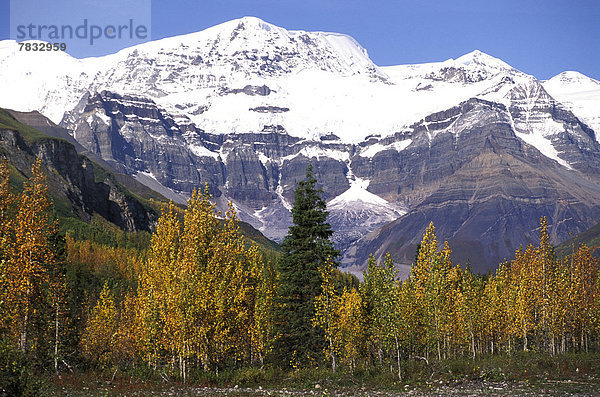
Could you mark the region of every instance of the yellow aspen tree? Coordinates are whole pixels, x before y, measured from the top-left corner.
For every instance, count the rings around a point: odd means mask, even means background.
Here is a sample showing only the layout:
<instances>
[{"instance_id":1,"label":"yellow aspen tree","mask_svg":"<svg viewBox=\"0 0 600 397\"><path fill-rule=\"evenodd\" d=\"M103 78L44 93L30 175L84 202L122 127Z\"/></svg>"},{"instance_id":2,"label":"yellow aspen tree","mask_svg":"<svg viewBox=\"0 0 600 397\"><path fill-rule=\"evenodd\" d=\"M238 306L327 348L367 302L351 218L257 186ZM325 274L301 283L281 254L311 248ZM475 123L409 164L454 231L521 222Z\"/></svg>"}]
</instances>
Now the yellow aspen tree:
<instances>
[{"instance_id":1,"label":"yellow aspen tree","mask_svg":"<svg viewBox=\"0 0 600 397\"><path fill-rule=\"evenodd\" d=\"M592 313L590 314L591 320L591 330L597 338L600 334L600 270L596 279L596 292L594 301L592 305L593 307ZM597 266L597 261L596 264ZM586 347L587 349L587 344Z\"/></svg>"},{"instance_id":2,"label":"yellow aspen tree","mask_svg":"<svg viewBox=\"0 0 600 397\"><path fill-rule=\"evenodd\" d=\"M412 316L414 325L418 325L420 338L420 343L425 349L425 355L427 360L429 353L429 345L433 343L435 337L434 333L435 325L433 314L431 310L431 293L430 288L435 283L431 281L438 258L437 252L438 248L433 222L432 221L426 229L421 242L418 248L418 252L416 262L411 268L409 280L414 299Z\"/></svg>"},{"instance_id":3,"label":"yellow aspen tree","mask_svg":"<svg viewBox=\"0 0 600 397\"><path fill-rule=\"evenodd\" d=\"M426 301L431 321L429 334L431 342L434 342L437 348L438 360L442 360L442 346L445 342L445 330L448 319L448 313L450 309L450 303L448 297L448 274L452 266L450 258L451 251L447 243L448 242L444 242L444 246L440 252L433 252L433 261L431 261L431 272L425 292Z\"/></svg>"},{"instance_id":4,"label":"yellow aspen tree","mask_svg":"<svg viewBox=\"0 0 600 397\"><path fill-rule=\"evenodd\" d=\"M210 260L217 244L217 223L215 206L211 203L207 185L203 193L200 189L194 190L191 197L188 201L184 216L183 234L181 238L181 249L179 255L179 269L178 274L175 278L179 289L179 297L177 301L179 317L179 323L181 327L177 349L180 365L180 372L185 382L187 375L188 360L194 356L201 357L203 364L208 368L209 357L214 353L216 302L216 286L213 280L224 277L219 267L213 267Z\"/></svg>"},{"instance_id":5,"label":"yellow aspen tree","mask_svg":"<svg viewBox=\"0 0 600 397\"><path fill-rule=\"evenodd\" d=\"M109 366L114 363L116 354L118 353L118 341L119 317L116 304L107 283L105 283L96 304L91 313L81 339L82 350L87 358L104 367Z\"/></svg>"},{"instance_id":6,"label":"yellow aspen tree","mask_svg":"<svg viewBox=\"0 0 600 397\"><path fill-rule=\"evenodd\" d=\"M499 342L502 341L507 334L507 320L509 311L506 291L509 283L509 269L507 263L503 263L485 285L483 302L485 307L484 314L484 340L489 343L489 351L493 354L497 352Z\"/></svg>"},{"instance_id":7,"label":"yellow aspen tree","mask_svg":"<svg viewBox=\"0 0 600 397\"><path fill-rule=\"evenodd\" d=\"M568 293L567 300L569 304L568 309L571 319L571 329L570 331L573 336L573 345L579 346L579 350L588 350L588 341L593 332L595 315L597 315L597 304L600 297L600 292L598 289L598 280L600 275L599 268L598 259L593 257L590 249L583 243L573 254L571 259L570 274L570 279L568 283L571 287Z\"/></svg>"},{"instance_id":8,"label":"yellow aspen tree","mask_svg":"<svg viewBox=\"0 0 600 397\"><path fill-rule=\"evenodd\" d=\"M260 271L259 279L256 292L256 299L254 311L254 325L252 329L252 342L254 354L260 362L262 369L264 365L264 358L271 350L271 344L273 337L273 312L272 307L275 303L275 297L277 293L277 279L275 270L271 262L267 261L262 268L258 267Z\"/></svg>"},{"instance_id":9,"label":"yellow aspen tree","mask_svg":"<svg viewBox=\"0 0 600 397\"><path fill-rule=\"evenodd\" d=\"M322 293L315 298L315 316L313 320L313 325L322 329L324 332L327 343L325 350L325 354L331 359L332 370L336 372L337 361L336 357L339 355L338 342L339 335L338 328L339 319L336 317L339 315L338 310L340 303L339 297L335 294L335 288L333 280L334 274L334 268L330 260L327 260L319 269L322 279Z\"/></svg>"},{"instance_id":10,"label":"yellow aspen tree","mask_svg":"<svg viewBox=\"0 0 600 397\"><path fill-rule=\"evenodd\" d=\"M217 305L218 282L224 278L222 263L214 263L214 250L226 250L217 237L218 224L215 207L210 201L210 196L205 185L204 193L200 190L194 190L187 206L184 217L184 230L182 238L182 247L180 255L180 267L181 281L185 286L185 300L188 322L186 333L190 344L189 351L201 359L205 369L208 369L215 349L215 324Z\"/></svg>"},{"instance_id":11,"label":"yellow aspen tree","mask_svg":"<svg viewBox=\"0 0 600 397\"><path fill-rule=\"evenodd\" d=\"M142 358L138 353L143 350L140 342L142 339L142 330L140 325L137 320L138 306L138 300L135 289L126 293L123 299L119 313L119 320L117 333L118 337L117 342L117 350L121 359L126 359L130 363L135 364L138 358Z\"/></svg>"},{"instance_id":12,"label":"yellow aspen tree","mask_svg":"<svg viewBox=\"0 0 600 397\"><path fill-rule=\"evenodd\" d=\"M462 283L462 293L459 307L462 313L461 315L464 322L464 328L467 333L469 340L469 346L473 360L475 359L477 351L476 344L476 340L482 339L483 329L483 294L484 284L480 278L476 278L468 268L463 272Z\"/></svg>"},{"instance_id":13,"label":"yellow aspen tree","mask_svg":"<svg viewBox=\"0 0 600 397\"><path fill-rule=\"evenodd\" d=\"M175 205L171 202L159 219L156 230L152 237L151 244L146 265L142 268L138 282L138 301L139 305L138 314L143 333L142 343L146 360L154 366L158 365L159 353L163 348L172 352L173 344L180 341L180 332L173 311L173 300L180 296L173 296L175 283L173 279L181 270L178 264L178 258L181 230L181 225L175 212Z\"/></svg>"},{"instance_id":14,"label":"yellow aspen tree","mask_svg":"<svg viewBox=\"0 0 600 397\"><path fill-rule=\"evenodd\" d=\"M355 288L348 292L345 288L342 295L337 302L337 312L333 319L337 321L337 326L333 326L337 348L341 355L341 361L346 363L352 372L356 368L358 360L363 356L366 337L365 310L361 295Z\"/></svg>"},{"instance_id":15,"label":"yellow aspen tree","mask_svg":"<svg viewBox=\"0 0 600 397\"><path fill-rule=\"evenodd\" d=\"M235 358L240 359L248 358L251 348L251 336L254 302L254 289L256 281L256 275L252 273L251 255L258 261L258 252L254 249L246 250L242 235L239 231L238 221L235 210L230 202L223 226L219 230L216 239L216 245L209 261L211 271L215 271L220 277L211 279L215 291L214 346L217 359Z\"/></svg>"},{"instance_id":16,"label":"yellow aspen tree","mask_svg":"<svg viewBox=\"0 0 600 397\"><path fill-rule=\"evenodd\" d=\"M141 272L138 285L139 316L142 320L147 359L156 363L156 359L171 357L171 363L178 361L180 375L185 383L189 369L189 363L195 358L201 361L205 370L228 360L252 360L253 354L264 355L270 330L267 308L274 293L273 280L263 282L265 267L257 247L247 245L240 231L235 209L231 203L224 219L220 221L214 204L210 202L210 197L206 187L204 192L194 191L185 211L183 229L176 216L173 204L160 218L156 232L153 236L146 266ZM256 318L256 310L260 311L260 319Z\"/></svg>"},{"instance_id":17,"label":"yellow aspen tree","mask_svg":"<svg viewBox=\"0 0 600 397\"><path fill-rule=\"evenodd\" d=\"M61 341L61 334L66 334L66 326L68 317L67 298L67 292L64 274L60 264L57 261L50 269L50 280L46 294L48 302L51 308L52 322L52 338L53 344L52 353L55 373L58 373L58 366Z\"/></svg>"},{"instance_id":18,"label":"yellow aspen tree","mask_svg":"<svg viewBox=\"0 0 600 397\"><path fill-rule=\"evenodd\" d=\"M217 232L218 224L217 216L219 215L214 204L210 202L211 196L208 191L208 184L203 191L195 189L192 193L191 197L188 201L184 217L184 232L182 238L182 244L181 253L182 265L190 271L196 270L201 271L205 270L208 265L208 261L211 254L211 247Z\"/></svg>"},{"instance_id":19,"label":"yellow aspen tree","mask_svg":"<svg viewBox=\"0 0 600 397\"><path fill-rule=\"evenodd\" d=\"M416 263L411 268L411 272L410 276L419 296L424 296L429 284L429 278L435 265L437 250L438 250L434 224L431 222L424 233L423 238L419 246Z\"/></svg>"},{"instance_id":20,"label":"yellow aspen tree","mask_svg":"<svg viewBox=\"0 0 600 397\"><path fill-rule=\"evenodd\" d=\"M418 250L417 260L411 269L411 273L409 279L415 294L415 301L425 329L426 356L430 345L435 346L439 361L442 357L442 345L447 344L446 331L451 303L449 300L447 287L448 275L452 266L450 257L451 251L446 241L443 248L438 252L434 226L431 222L425 232Z\"/></svg>"},{"instance_id":21,"label":"yellow aspen tree","mask_svg":"<svg viewBox=\"0 0 600 397\"><path fill-rule=\"evenodd\" d=\"M531 305L534 322L534 334L538 346L545 348L550 354L556 354L557 341L564 326L564 309L563 296L560 295L561 280L564 276L564 270L559 264L550 238L546 217L541 217L539 234L540 242L539 247L531 248L532 252L525 251L524 263L520 265L521 269L520 276L523 280L522 282L524 293L529 295L528 300Z\"/></svg>"},{"instance_id":22,"label":"yellow aspen tree","mask_svg":"<svg viewBox=\"0 0 600 397\"><path fill-rule=\"evenodd\" d=\"M268 323L258 324L255 318L255 309L262 306L262 321L268 321L265 305L272 299L272 285L264 286L262 300L258 305L257 295L264 269L262 258L255 245L248 246L239 229L239 223L234 206L230 203L223 220L219 223L214 205L210 201L210 196L206 188L204 192L195 192L188 203L184 218L184 228L180 258L180 282L185 292L181 312L185 314L185 330L182 348L184 349L183 362L193 355L200 357L205 369L215 364L228 360L252 360L258 329L262 335L261 350L266 346L264 337L268 331Z\"/></svg>"},{"instance_id":23,"label":"yellow aspen tree","mask_svg":"<svg viewBox=\"0 0 600 397\"><path fill-rule=\"evenodd\" d=\"M420 306L420 302L415 300L415 294L414 287L410 279L398 283L398 299L397 306L398 318L401 319L399 326L399 338L407 353L410 356L418 353L419 347L424 344L424 338L425 328L421 314L422 310L422 306Z\"/></svg>"},{"instance_id":24,"label":"yellow aspen tree","mask_svg":"<svg viewBox=\"0 0 600 397\"><path fill-rule=\"evenodd\" d=\"M551 347L553 354L564 353L566 349L568 327L571 320L571 313L569 309L572 286L567 283L570 278L570 270L566 263L566 259L562 260L556 260L556 264L551 282L551 288L549 296L551 313L550 320L550 335L552 339Z\"/></svg>"},{"instance_id":25,"label":"yellow aspen tree","mask_svg":"<svg viewBox=\"0 0 600 397\"><path fill-rule=\"evenodd\" d=\"M444 327L446 338L446 344L447 354L450 355L455 351L461 351L467 343L467 322L465 306L467 305L463 289L463 272L459 265L451 267L447 274L446 289L446 317Z\"/></svg>"},{"instance_id":26,"label":"yellow aspen tree","mask_svg":"<svg viewBox=\"0 0 600 397\"><path fill-rule=\"evenodd\" d=\"M227 215L226 229L231 250L234 255L231 261L231 282L227 286L234 300L230 306L233 330L231 341L233 350L237 359L247 360L251 358L253 329L255 312L257 286L259 282L260 270L264 265L257 247L253 244L247 247L239 228L238 218L232 203Z\"/></svg>"},{"instance_id":27,"label":"yellow aspen tree","mask_svg":"<svg viewBox=\"0 0 600 397\"><path fill-rule=\"evenodd\" d=\"M536 325L536 315L535 310L537 301L535 288L536 284L536 271L532 265L536 260L536 252L530 244L524 251L521 248L516 251L515 258L511 263L509 285L506 287L509 301L510 309L507 313L507 324L510 334L518 338L522 338L523 346L523 350L527 352L529 345L529 335L534 329Z\"/></svg>"},{"instance_id":28,"label":"yellow aspen tree","mask_svg":"<svg viewBox=\"0 0 600 397\"><path fill-rule=\"evenodd\" d=\"M14 318L14 312L15 304L13 300L15 296L15 292L12 278L15 274L12 274L13 268L10 261L10 254L14 246L14 212L15 198L10 189L10 172L7 159L3 159L0 163L0 332L4 332L11 327L11 319Z\"/></svg>"},{"instance_id":29,"label":"yellow aspen tree","mask_svg":"<svg viewBox=\"0 0 600 397\"><path fill-rule=\"evenodd\" d=\"M552 301L552 292L554 288L557 275L557 260L548 230L547 220L545 216L540 219L540 244L537 250L537 256L534 267L537 271L538 299L540 318L538 325L539 338L548 351L553 354L555 353L555 343L556 331L553 326L557 316L554 309L555 302Z\"/></svg>"},{"instance_id":30,"label":"yellow aspen tree","mask_svg":"<svg viewBox=\"0 0 600 397\"><path fill-rule=\"evenodd\" d=\"M49 304L46 300L46 294L51 287L51 279L54 273L56 263L54 243L52 239L57 233L57 224L50 211L51 205L47 197L47 190L46 179L43 173L41 160L37 159L32 166L32 178L24 185L24 189L17 201L17 209L14 221L14 244L11 248L9 255L9 271L14 299L15 315L13 319L13 330L18 336L18 345L21 352L26 352L32 347L34 351L38 348L38 344L48 342L43 334L46 330L38 328L32 329L32 324L45 312L49 310Z\"/></svg>"},{"instance_id":31,"label":"yellow aspen tree","mask_svg":"<svg viewBox=\"0 0 600 397\"><path fill-rule=\"evenodd\" d=\"M370 258L367 272L364 276L364 284L363 295L368 306L369 314L369 320L371 323L370 334L376 342L377 353L382 361L383 354L387 352L393 352L393 357L396 359L399 379L402 379L401 364L401 343L400 345L401 323L402 319L399 318L398 305L399 296L398 291L397 272L390 254L387 253L383 263L379 264L374 258Z\"/></svg>"},{"instance_id":32,"label":"yellow aspen tree","mask_svg":"<svg viewBox=\"0 0 600 397\"><path fill-rule=\"evenodd\" d=\"M241 244L246 248L241 256L239 264L236 269L236 275L235 280L238 285L237 302L238 308L237 323L236 327L238 336L237 356L252 363L258 358L261 362L268 345L269 340L263 338L263 343L259 343L258 335L268 335L272 322L269 317L270 313L264 316L257 312L262 307L265 311L269 310L262 305L271 304L276 290L273 282L264 279L266 266L257 246L253 243L249 248L242 237ZM264 302L259 302L260 298Z\"/></svg>"}]
</instances>

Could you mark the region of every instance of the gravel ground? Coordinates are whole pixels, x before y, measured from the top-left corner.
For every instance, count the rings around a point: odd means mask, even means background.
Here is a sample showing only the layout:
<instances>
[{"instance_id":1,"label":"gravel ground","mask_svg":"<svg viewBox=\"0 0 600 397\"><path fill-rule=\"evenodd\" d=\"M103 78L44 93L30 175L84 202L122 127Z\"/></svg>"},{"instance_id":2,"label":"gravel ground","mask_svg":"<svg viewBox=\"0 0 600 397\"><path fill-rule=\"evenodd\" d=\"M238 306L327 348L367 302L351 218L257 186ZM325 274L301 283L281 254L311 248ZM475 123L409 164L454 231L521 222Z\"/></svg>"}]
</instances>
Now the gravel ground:
<instances>
[{"instance_id":1,"label":"gravel ground","mask_svg":"<svg viewBox=\"0 0 600 397\"><path fill-rule=\"evenodd\" d=\"M542 381L531 384L527 382L468 382L454 385L438 384L432 383L417 387L407 385L400 391L370 390L366 388L355 388L328 390L316 385L314 389L306 390L283 389L243 388L238 387L224 388L177 387L158 391L140 390L118 391L109 387L93 390L87 389L75 391L63 390L57 391L57 395L66 396L179 396L187 397L198 396L222 396L245 397L274 396L289 397L297 396L360 397L425 396L550 396L600 396L600 381L595 379L581 381Z\"/></svg>"}]
</instances>

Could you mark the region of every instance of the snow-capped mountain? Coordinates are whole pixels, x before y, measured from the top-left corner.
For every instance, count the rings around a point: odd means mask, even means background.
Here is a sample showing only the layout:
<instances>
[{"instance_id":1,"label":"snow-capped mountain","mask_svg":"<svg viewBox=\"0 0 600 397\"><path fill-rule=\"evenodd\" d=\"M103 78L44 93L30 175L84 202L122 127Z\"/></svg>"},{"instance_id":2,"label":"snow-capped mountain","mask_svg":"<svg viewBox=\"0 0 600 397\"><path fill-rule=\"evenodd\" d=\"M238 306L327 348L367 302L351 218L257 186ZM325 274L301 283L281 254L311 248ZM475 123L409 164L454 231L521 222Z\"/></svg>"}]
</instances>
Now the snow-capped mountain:
<instances>
[{"instance_id":1,"label":"snow-capped mountain","mask_svg":"<svg viewBox=\"0 0 600 397\"><path fill-rule=\"evenodd\" d=\"M468 226L484 234L476 259L487 266L510 254L518 234L506 232L517 222L521 231L535 228L542 212L555 222L554 237L559 241L595 222L600 204L600 146L596 139L600 126L599 83L568 71L544 83L479 50L438 63L377 67L354 38L336 33L290 31L248 16L195 33L141 44L104 57L77 60L64 53L20 53L14 40L0 42L0 106L25 111L36 110L73 132L73 137L89 151L153 188L183 198L194 188L208 182L220 205L232 199L243 218L277 241L286 235L295 182L303 178L309 159L313 163L328 206L337 244L345 251L345 264L364 261L365 247L381 255L384 246L404 261L429 220L439 224L440 239L454 239L460 250L473 253L473 236L463 229ZM472 179L474 163L481 167L480 176L499 171L502 178ZM553 169L532 178L532 163ZM386 234L385 244L379 237L390 224L403 235ZM454 190L444 189L451 179Z\"/></svg>"},{"instance_id":2,"label":"snow-capped mountain","mask_svg":"<svg viewBox=\"0 0 600 397\"><path fill-rule=\"evenodd\" d=\"M544 82L543 85L547 92L573 112L593 129L596 133L596 139L600 141L600 82L590 78L580 73L572 71L566 71Z\"/></svg>"},{"instance_id":3,"label":"snow-capped mountain","mask_svg":"<svg viewBox=\"0 0 600 397\"><path fill-rule=\"evenodd\" d=\"M257 19L248 17L218 25L200 32L141 44L104 57L78 60L63 53L38 54L19 51L16 42L6 41L1 44L0 84L10 92L23 92L18 97L5 98L0 95L0 106L16 106L25 110L38 110L59 124L67 110L71 112L84 95L105 90L122 95L133 94L150 98L181 122L191 121L207 132L221 134L261 131L265 125L281 125L293 136L314 139L329 133L337 135L342 141L356 143L373 134L389 135L436 111L440 111L495 87L506 76L523 75L500 60L476 51L453 60L428 65L379 68L370 61L365 50L349 36L333 33L288 31ZM261 91L245 87L264 87ZM27 83L24 91L20 81Z\"/></svg>"},{"instance_id":4,"label":"snow-capped mountain","mask_svg":"<svg viewBox=\"0 0 600 397\"><path fill-rule=\"evenodd\" d=\"M17 42L11 41L3 42L0 84L12 91L19 80L27 78L37 95L14 98L8 103L0 99L1 106L18 104L21 109L40 110L55 122L60 122L65 111L71 111L86 92L99 92L105 90L120 94L134 94L148 96L174 115L183 115L211 133L250 132L259 130L266 124L281 124L277 119L289 119L289 124L297 123L320 108L308 104L323 91L321 84L344 86L350 77L354 85L367 85L372 81L385 81L385 77L369 59L365 50L349 36L334 33L289 31L264 22L257 18L248 17L224 23L197 33L160 40L135 46L105 57L77 60L63 53L51 53L49 65L45 55L18 51ZM264 91L253 94L243 90L246 86L262 86L266 81L271 83ZM280 109L288 108L291 113L277 116L278 111L261 111L275 102ZM305 134L307 129L320 129L320 119L296 131L298 136ZM328 81L332 75L340 79ZM321 103L326 104L328 98L322 98Z\"/></svg>"}]
</instances>

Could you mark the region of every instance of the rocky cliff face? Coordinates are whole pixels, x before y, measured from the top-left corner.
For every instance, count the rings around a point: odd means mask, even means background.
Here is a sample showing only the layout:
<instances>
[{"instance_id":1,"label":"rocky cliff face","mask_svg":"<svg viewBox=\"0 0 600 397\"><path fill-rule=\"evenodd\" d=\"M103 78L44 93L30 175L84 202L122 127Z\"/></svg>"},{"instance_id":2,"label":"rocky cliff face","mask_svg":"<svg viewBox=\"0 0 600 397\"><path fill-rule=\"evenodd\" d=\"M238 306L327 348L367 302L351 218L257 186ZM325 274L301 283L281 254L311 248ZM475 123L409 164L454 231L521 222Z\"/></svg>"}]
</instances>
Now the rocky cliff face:
<instances>
[{"instance_id":1,"label":"rocky cliff face","mask_svg":"<svg viewBox=\"0 0 600 397\"><path fill-rule=\"evenodd\" d=\"M343 265L363 264L371 252L381 256L390 251L399 263L407 265L412 261L416 246L427 224L432 221L437 225L440 238L449 240L456 260L470 263L475 271L486 271L513 254L518 245L535 241L537 223L541 216L549 216L554 241L561 241L591 225L600 216L599 151L592 130L543 91L526 94L532 107L525 109L519 107L521 98L510 100L511 106L482 99L472 99L444 111L431 114L403 131L384 138L372 137L358 145L343 143L334 134L319 140L302 140L291 136L281 128L271 127L260 133L221 135L208 134L189 123L181 126L151 102L120 98L106 92L91 99L81 115L75 115L75 136L91 151L118 164L131 174L146 172L162 184L187 195L194 186L209 182L212 191L222 196L221 206L230 198L238 206L241 218L255 225L271 238L282 240L291 221L289 215L296 181L303 179L309 160L314 164L324 199L330 201L330 221L337 233L333 239L344 252ZM112 151L95 143L105 138L112 145L114 135L128 151L116 151L121 160L115 160ZM129 103L121 111L109 103L116 100ZM535 139L550 143L540 149L527 142L540 145ZM542 129L551 124L555 129Z\"/></svg>"},{"instance_id":2,"label":"rocky cliff face","mask_svg":"<svg viewBox=\"0 0 600 397\"><path fill-rule=\"evenodd\" d=\"M155 211L145 206L137 199L108 173L85 157L78 154L73 145L65 140L47 137L26 141L20 133L11 129L1 128L0 133L0 149L3 154L16 169L25 175L30 175L31 164L35 158L40 158L46 171L50 192L55 199L68 203L76 215L85 220L89 220L93 214L97 214L124 229L130 231L143 230L151 230L157 218Z\"/></svg>"},{"instance_id":3,"label":"rocky cliff face","mask_svg":"<svg viewBox=\"0 0 600 397\"><path fill-rule=\"evenodd\" d=\"M314 158L315 168L325 199L332 199L349 188L347 165L352 147L336 140L304 141L289 135L280 127L267 127L259 133L249 134L216 135L206 133L190 122L186 123L177 122L151 100L132 96L122 96L105 91L88 97L83 105L66 116L62 126L73 131L73 136L84 149L108 162L112 167L146 181L148 177L164 187L185 195L208 183L210 192L218 199L223 194L239 206L241 218L261 227L271 238L282 239L290 223L289 211L296 182L304 178L307 165ZM269 212L279 213L276 219L263 210L275 205ZM218 202L223 206L226 200Z\"/></svg>"},{"instance_id":4,"label":"rocky cliff face","mask_svg":"<svg viewBox=\"0 0 600 397\"><path fill-rule=\"evenodd\" d=\"M73 131L73 136L84 148L100 157L116 168L133 175L139 172L151 174L167 187L175 190L188 192L204 183L209 183L214 194L220 194L215 187L223 184L223 176L217 162L210 156L202 156L202 150L208 151L202 145L194 146L200 139L201 131L176 124L172 117L161 110L151 100L129 95L123 96L106 92L91 95L78 112L74 111L66 115L62 125ZM200 176L202 172L202 183Z\"/></svg>"},{"instance_id":5,"label":"rocky cliff face","mask_svg":"<svg viewBox=\"0 0 600 397\"><path fill-rule=\"evenodd\" d=\"M550 159L519 138L513 127L511 113L502 105L479 100L472 100L446 112L436 114L414 126L413 144L396 157L398 165L406 155L410 160L405 172L393 176L404 180L397 182L399 197L414 204L407 214L386 225L380 231L364 237L356 245L358 250L346 253L345 264L363 263L371 252L380 257L389 251L404 266L404 276L408 275L408 266L414 259L416 247L429 222L434 222L439 237L450 242L454 259L463 264L469 262L474 270L482 272L490 270L498 263L511 257L520 244L526 245L537 240L537 224L541 216L548 216L554 241L564 241L572 233L582 232L600 216L600 187L597 176L598 168L592 172L584 174ZM587 156L591 156L588 165L598 162L598 153L576 152L570 145L577 147L578 143L565 141L565 151L569 148L578 155L571 157L572 164L583 163ZM426 122L435 123L437 127L423 127ZM574 126L585 136L585 131L575 122ZM478 123L463 123L474 118ZM587 144L593 145L593 141L588 139ZM382 169L379 164L372 169Z\"/></svg>"}]
</instances>

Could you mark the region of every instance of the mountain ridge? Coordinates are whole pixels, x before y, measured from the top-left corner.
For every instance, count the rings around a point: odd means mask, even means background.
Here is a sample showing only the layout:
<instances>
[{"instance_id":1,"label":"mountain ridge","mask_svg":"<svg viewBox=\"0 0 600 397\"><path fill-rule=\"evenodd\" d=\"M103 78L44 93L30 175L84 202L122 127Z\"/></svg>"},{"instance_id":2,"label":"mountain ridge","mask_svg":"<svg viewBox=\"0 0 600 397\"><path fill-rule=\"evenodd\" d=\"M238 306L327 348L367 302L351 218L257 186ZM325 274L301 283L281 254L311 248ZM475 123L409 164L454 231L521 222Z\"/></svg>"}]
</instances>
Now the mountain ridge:
<instances>
[{"instance_id":1,"label":"mountain ridge","mask_svg":"<svg viewBox=\"0 0 600 397\"><path fill-rule=\"evenodd\" d=\"M23 71L14 71L23 62L0 57L0 83L8 83L9 91L0 92L0 105L8 101L29 105L46 114L51 113L87 151L151 187L185 198L193 187L208 183L219 206L232 199L242 218L276 240L282 240L291 221L289 214L296 181L301 180L308 162L312 162L325 198L329 202L336 243L345 250L344 264L365 262L364 246L377 253L387 246L399 261L406 261L421 228L432 220L440 226L441 238L451 238L469 225L475 230L495 230L477 251L481 270L511 254L515 235L507 232L511 222L524 233L536 226L543 211L551 211L549 222L564 225L554 236L564 240L566 233L580 231L596 222L597 185L600 177L600 148L594 128L594 99L568 90L571 78L593 87L586 78L568 73L557 79L559 87L521 72L501 60L476 50L455 59L426 64L379 67L372 62L363 47L347 36L320 32L288 31L255 18L241 18L197 33L138 45L103 58L73 61L73 75L62 76L52 65L60 65L64 56L44 70L28 63ZM454 256L463 260L478 236L463 233ZM507 208L520 211L524 220L510 218L502 230L493 228L494 221L503 217ZM18 96L5 94L20 83L30 88ZM552 171L537 173L528 166L533 160ZM492 170L499 172L480 182L472 178ZM570 98L564 103L554 97L552 91ZM467 171L469 164L482 168L479 174ZM547 200L554 197L567 204L554 205ZM443 214L455 214L456 222L447 221ZM395 243L379 239L386 233ZM463 196L470 191L476 200ZM23 84L23 73L31 73ZM578 220L569 224L565 217Z\"/></svg>"}]
</instances>

